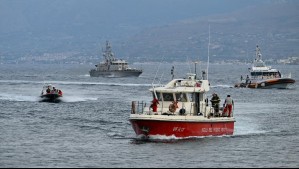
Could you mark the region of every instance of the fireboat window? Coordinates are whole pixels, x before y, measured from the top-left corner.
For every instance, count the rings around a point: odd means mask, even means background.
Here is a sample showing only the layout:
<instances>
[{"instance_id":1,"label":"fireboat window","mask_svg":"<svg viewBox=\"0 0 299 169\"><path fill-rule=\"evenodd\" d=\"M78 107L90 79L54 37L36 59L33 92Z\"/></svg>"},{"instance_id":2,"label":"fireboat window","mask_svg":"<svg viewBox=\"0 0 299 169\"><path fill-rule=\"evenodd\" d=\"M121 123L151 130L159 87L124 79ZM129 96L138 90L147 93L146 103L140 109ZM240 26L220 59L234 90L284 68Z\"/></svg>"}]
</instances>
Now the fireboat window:
<instances>
[{"instance_id":1,"label":"fireboat window","mask_svg":"<svg viewBox=\"0 0 299 169\"><path fill-rule=\"evenodd\" d=\"M162 93L163 97L163 100L166 101L174 101L174 98L173 93Z\"/></svg>"},{"instance_id":2,"label":"fireboat window","mask_svg":"<svg viewBox=\"0 0 299 169\"><path fill-rule=\"evenodd\" d=\"M274 76L278 73L276 72L253 72L252 71L251 76Z\"/></svg>"},{"instance_id":3,"label":"fireboat window","mask_svg":"<svg viewBox=\"0 0 299 169\"><path fill-rule=\"evenodd\" d=\"M186 93L177 93L175 94L177 102L178 101L185 102L189 101L187 99Z\"/></svg>"},{"instance_id":4,"label":"fireboat window","mask_svg":"<svg viewBox=\"0 0 299 169\"><path fill-rule=\"evenodd\" d=\"M194 98L195 98L193 93L186 93L187 97L190 102L194 102L195 101Z\"/></svg>"},{"instance_id":5,"label":"fireboat window","mask_svg":"<svg viewBox=\"0 0 299 169\"><path fill-rule=\"evenodd\" d=\"M160 101L162 101L161 94L157 92L156 93L157 99ZM152 95L153 93L153 98L155 98L155 94L153 92Z\"/></svg>"}]
</instances>

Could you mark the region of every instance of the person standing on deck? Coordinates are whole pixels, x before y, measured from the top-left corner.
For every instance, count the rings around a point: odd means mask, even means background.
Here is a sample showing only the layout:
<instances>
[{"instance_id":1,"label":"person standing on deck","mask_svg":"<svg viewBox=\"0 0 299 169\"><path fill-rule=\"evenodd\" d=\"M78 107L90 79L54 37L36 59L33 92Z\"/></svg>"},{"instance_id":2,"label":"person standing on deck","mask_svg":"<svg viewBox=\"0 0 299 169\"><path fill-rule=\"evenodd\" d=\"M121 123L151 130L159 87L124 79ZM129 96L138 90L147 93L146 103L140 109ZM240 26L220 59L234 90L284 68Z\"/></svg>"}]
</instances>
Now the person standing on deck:
<instances>
[{"instance_id":1,"label":"person standing on deck","mask_svg":"<svg viewBox=\"0 0 299 169\"><path fill-rule=\"evenodd\" d=\"M159 103L158 99L154 98L150 107L153 109L153 112L157 112L157 108Z\"/></svg>"},{"instance_id":2,"label":"person standing on deck","mask_svg":"<svg viewBox=\"0 0 299 169\"><path fill-rule=\"evenodd\" d=\"M227 105L225 106L227 109L228 113L228 117L231 117L232 111L234 105L234 101L233 100L230 96L231 95L227 95L227 98L225 100L224 105Z\"/></svg>"},{"instance_id":3,"label":"person standing on deck","mask_svg":"<svg viewBox=\"0 0 299 169\"><path fill-rule=\"evenodd\" d=\"M248 84L250 79L248 75L247 74L246 80L246 84Z\"/></svg>"},{"instance_id":4,"label":"person standing on deck","mask_svg":"<svg viewBox=\"0 0 299 169\"><path fill-rule=\"evenodd\" d=\"M211 101L212 106L214 109L216 114L220 113L219 112L219 104L221 100L220 100L219 96L215 93L213 93L213 96L210 101Z\"/></svg>"},{"instance_id":5,"label":"person standing on deck","mask_svg":"<svg viewBox=\"0 0 299 169\"><path fill-rule=\"evenodd\" d=\"M46 92L48 95L51 91L49 85L46 91Z\"/></svg>"}]
</instances>

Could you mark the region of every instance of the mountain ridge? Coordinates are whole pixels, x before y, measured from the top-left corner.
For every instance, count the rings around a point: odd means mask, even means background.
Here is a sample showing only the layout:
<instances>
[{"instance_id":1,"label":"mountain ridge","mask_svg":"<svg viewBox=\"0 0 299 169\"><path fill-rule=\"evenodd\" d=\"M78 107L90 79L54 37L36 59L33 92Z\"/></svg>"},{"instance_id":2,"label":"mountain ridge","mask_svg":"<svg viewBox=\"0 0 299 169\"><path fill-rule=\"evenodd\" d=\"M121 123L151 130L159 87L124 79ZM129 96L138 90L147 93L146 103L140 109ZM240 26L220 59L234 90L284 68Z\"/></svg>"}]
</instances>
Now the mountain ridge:
<instances>
[{"instance_id":1,"label":"mountain ridge","mask_svg":"<svg viewBox=\"0 0 299 169\"><path fill-rule=\"evenodd\" d=\"M133 61L150 61L159 59L162 55L170 60L183 60L187 57L196 59L200 58L204 60L206 58L208 42L208 27L211 26L211 60L225 60L229 59L250 60L256 44L260 44L264 54L268 57L277 58L298 55L298 22L298 2L290 0L286 1L251 1L244 5L242 1L204 1L188 0L185 4L181 1L169 0L155 2L147 1L143 4L139 1L132 0L124 1L113 0L109 1L80 1L68 0L38 1L34 0L20 1L15 0L7 1L0 1L0 61L12 61L29 58L39 58L47 56L52 53L54 55L61 55L65 52L68 57L58 62L95 62L102 58L101 50L106 40L110 40L114 50L117 56ZM228 2L230 6L223 8L217 7ZM119 13L114 12L121 9Z\"/></svg>"}]
</instances>

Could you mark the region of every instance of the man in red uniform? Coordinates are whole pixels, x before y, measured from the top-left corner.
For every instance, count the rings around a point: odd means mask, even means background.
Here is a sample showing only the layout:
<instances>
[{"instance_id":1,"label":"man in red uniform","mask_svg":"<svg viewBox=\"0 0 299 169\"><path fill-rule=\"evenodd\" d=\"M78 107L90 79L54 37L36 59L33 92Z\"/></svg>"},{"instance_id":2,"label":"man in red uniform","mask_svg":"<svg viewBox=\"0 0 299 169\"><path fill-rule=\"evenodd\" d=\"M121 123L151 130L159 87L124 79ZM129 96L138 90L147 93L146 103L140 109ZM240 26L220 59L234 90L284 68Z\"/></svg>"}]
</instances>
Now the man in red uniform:
<instances>
[{"instance_id":1,"label":"man in red uniform","mask_svg":"<svg viewBox=\"0 0 299 169\"><path fill-rule=\"evenodd\" d=\"M159 102L155 97L152 102L151 107L153 110L153 112L157 112L157 109Z\"/></svg>"}]
</instances>

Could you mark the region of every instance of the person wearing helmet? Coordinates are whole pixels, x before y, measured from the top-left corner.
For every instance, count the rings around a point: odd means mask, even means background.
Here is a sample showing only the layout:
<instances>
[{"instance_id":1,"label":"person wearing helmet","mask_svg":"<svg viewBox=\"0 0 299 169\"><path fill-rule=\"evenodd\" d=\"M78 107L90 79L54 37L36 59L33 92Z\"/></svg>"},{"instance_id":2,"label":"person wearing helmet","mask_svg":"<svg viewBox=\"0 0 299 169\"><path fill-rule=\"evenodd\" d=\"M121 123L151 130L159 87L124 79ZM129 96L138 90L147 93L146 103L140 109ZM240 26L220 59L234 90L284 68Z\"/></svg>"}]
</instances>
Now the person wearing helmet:
<instances>
[{"instance_id":1,"label":"person wearing helmet","mask_svg":"<svg viewBox=\"0 0 299 169\"><path fill-rule=\"evenodd\" d=\"M213 93L213 95L211 96L213 96L210 101L211 101L212 107L214 108L216 116L217 115L219 114L219 104L221 100L220 100L219 96L215 93Z\"/></svg>"}]
</instances>

